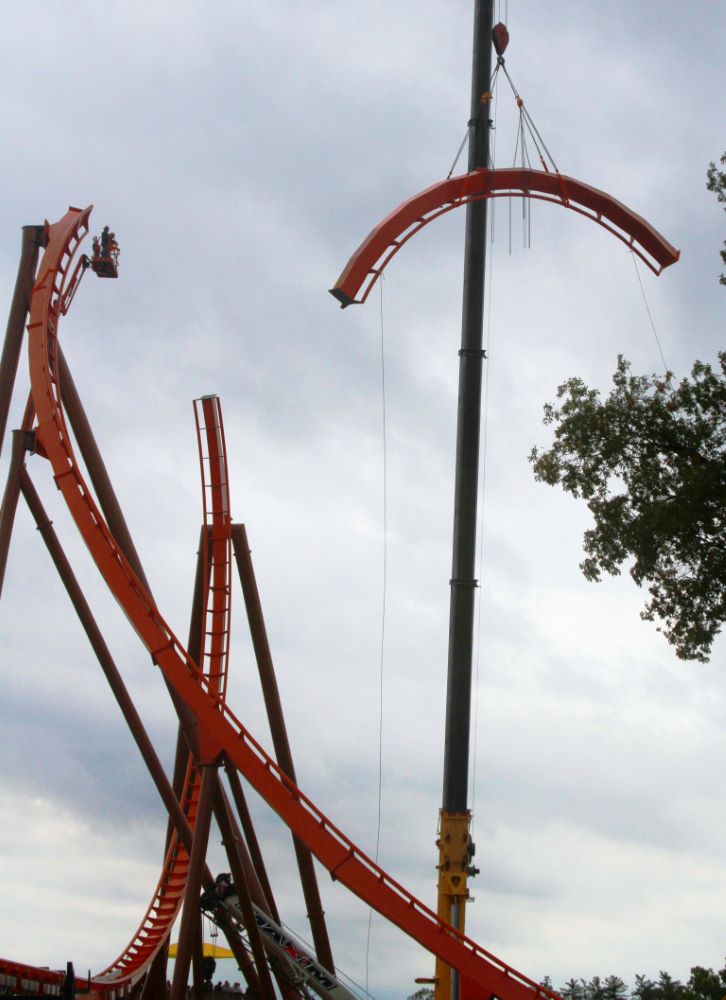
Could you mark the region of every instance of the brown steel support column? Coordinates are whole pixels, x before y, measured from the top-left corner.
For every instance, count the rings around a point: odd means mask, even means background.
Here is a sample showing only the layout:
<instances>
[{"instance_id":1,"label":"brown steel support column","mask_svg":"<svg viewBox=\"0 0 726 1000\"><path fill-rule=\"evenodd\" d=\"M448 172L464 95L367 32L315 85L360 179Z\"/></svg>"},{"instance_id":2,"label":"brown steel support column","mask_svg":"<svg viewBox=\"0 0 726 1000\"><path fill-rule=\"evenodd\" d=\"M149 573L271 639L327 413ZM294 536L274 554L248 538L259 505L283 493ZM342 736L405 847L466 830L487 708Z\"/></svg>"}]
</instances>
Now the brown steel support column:
<instances>
[{"instance_id":1,"label":"brown steel support column","mask_svg":"<svg viewBox=\"0 0 726 1000\"><path fill-rule=\"evenodd\" d=\"M21 253L15 287L9 315L0 363L0 454L2 449L25 327L38 260L40 248L45 245L45 232L43 226L28 225L22 228Z\"/></svg>"},{"instance_id":2,"label":"brown steel support column","mask_svg":"<svg viewBox=\"0 0 726 1000\"><path fill-rule=\"evenodd\" d=\"M58 375L63 407L75 435L80 452L86 466L104 516L115 539L132 569L151 597L152 592L104 463L61 347L59 342L57 348ZM199 741L197 720L173 688L167 683L168 689L184 732L195 760L199 758Z\"/></svg>"},{"instance_id":3,"label":"brown steel support column","mask_svg":"<svg viewBox=\"0 0 726 1000\"><path fill-rule=\"evenodd\" d=\"M83 627L129 728L172 821L187 851L191 851L192 841L192 832L130 696L61 545L27 471L23 466L20 473L20 488Z\"/></svg>"},{"instance_id":4,"label":"brown steel support column","mask_svg":"<svg viewBox=\"0 0 726 1000\"><path fill-rule=\"evenodd\" d=\"M253 961L240 938L237 931L224 912L217 920L217 925L224 934L230 949L233 953L238 966L250 988L250 993L252 997L260 996L261 990L260 981Z\"/></svg>"},{"instance_id":5,"label":"brown steel support column","mask_svg":"<svg viewBox=\"0 0 726 1000\"><path fill-rule=\"evenodd\" d=\"M165 946L157 955L153 961L146 975L140 1000L159 1000L166 997L166 979L167 947Z\"/></svg>"},{"instance_id":6,"label":"brown steel support column","mask_svg":"<svg viewBox=\"0 0 726 1000\"><path fill-rule=\"evenodd\" d=\"M200 539L198 551L187 648L193 659L198 662L201 637L201 616L203 576L203 561L201 557L203 534L200 533ZM141 1000L154 1000L165 995L164 991L167 978L168 950L169 938L155 958L146 978ZM173 793L176 800L180 800L190 752L180 724L178 731L172 782ZM169 817L163 857L165 857L175 828L174 821ZM196 967L193 960L193 972Z\"/></svg>"},{"instance_id":7,"label":"brown steel support column","mask_svg":"<svg viewBox=\"0 0 726 1000\"><path fill-rule=\"evenodd\" d=\"M250 856L245 839L237 824L234 813L222 787L221 792L231 827L231 835L230 844L236 851L241 864L252 903L278 923L281 923L272 893L268 885L269 897L266 896L258 876L258 871ZM285 974L280 972L278 960L273 956L269 956L269 963L276 980L283 1000L299 1000L299 993L292 988ZM239 787L239 779L231 764L226 761L225 766L228 776L233 773ZM256 846L262 873L265 873L256 837L252 829L252 838ZM251 821L240 785L239 791L247 818L251 827Z\"/></svg>"},{"instance_id":8,"label":"brown steel support column","mask_svg":"<svg viewBox=\"0 0 726 1000\"><path fill-rule=\"evenodd\" d=\"M238 852L244 870L245 878L253 902L269 916L273 916L273 908L276 912L274 904L270 906L249 851L243 835L237 823L235 815L231 812L232 819ZM225 798L229 806L229 800Z\"/></svg>"},{"instance_id":9,"label":"brown steel support column","mask_svg":"<svg viewBox=\"0 0 726 1000\"><path fill-rule=\"evenodd\" d=\"M20 489L21 472L23 468L28 441L28 437L25 431L14 431L10 464L0 512L0 596L2 591L11 537Z\"/></svg>"},{"instance_id":10,"label":"brown steel support column","mask_svg":"<svg viewBox=\"0 0 726 1000\"><path fill-rule=\"evenodd\" d=\"M202 525L199 538L192 602L188 635L187 651L196 664L200 662L202 651L203 603L204 573L203 546L205 542L209 547L211 543L207 537L208 532L206 526Z\"/></svg>"},{"instance_id":11,"label":"brown steel support column","mask_svg":"<svg viewBox=\"0 0 726 1000\"><path fill-rule=\"evenodd\" d=\"M234 553L241 582L256 659L277 762L284 772L297 783L283 712L252 563L250 550L244 525L233 525L232 530ZM320 963L330 971L334 972L333 958L311 852L293 834L293 842L317 958Z\"/></svg>"},{"instance_id":12,"label":"brown steel support column","mask_svg":"<svg viewBox=\"0 0 726 1000\"><path fill-rule=\"evenodd\" d=\"M273 893L257 838L239 777L235 768L229 761L225 761L225 769L230 785L236 809L239 816L254 872L257 878L262 898L262 902L253 896L258 905L262 906L277 923L281 923Z\"/></svg>"},{"instance_id":13,"label":"brown steel support column","mask_svg":"<svg viewBox=\"0 0 726 1000\"><path fill-rule=\"evenodd\" d=\"M209 835L215 786L217 781L217 765L208 764L201 767L201 785L196 824L191 847L186 889L179 932L178 946L171 992L171 1000L184 1000L191 959L194 933L199 914L199 899Z\"/></svg>"},{"instance_id":14,"label":"brown steel support column","mask_svg":"<svg viewBox=\"0 0 726 1000\"><path fill-rule=\"evenodd\" d=\"M250 891L239 851L240 843L235 831L228 803L221 782L218 780L214 806L214 812L222 837L222 843L225 848L249 941L256 966L262 992L261 1000L275 1000L275 993L260 932L254 916Z\"/></svg>"},{"instance_id":15,"label":"brown steel support column","mask_svg":"<svg viewBox=\"0 0 726 1000\"><path fill-rule=\"evenodd\" d=\"M202 526L197 556L195 578L190 616L187 650L194 661L198 663L201 655L202 602L203 570L202 547L205 530ZM172 781L172 787L178 800L181 796L189 758L189 746L180 721L178 731ZM165 844L165 855L172 832L172 827L170 823Z\"/></svg>"},{"instance_id":16,"label":"brown steel support column","mask_svg":"<svg viewBox=\"0 0 726 1000\"><path fill-rule=\"evenodd\" d=\"M261 985L254 964L230 922L225 920L224 912L218 922L218 926L222 931L242 973L254 996L261 996ZM190 881L193 862L190 854L190 868L179 936L179 948L181 948L182 933L192 934L192 960L193 958L193 944L196 939L195 910L201 928L201 917L199 907L199 883L194 884ZM201 768L202 780L198 810L197 830L202 829L199 824L203 819L202 808L207 812L211 809L219 782L217 765L206 765ZM199 850L206 854L211 814L206 817L206 835L203 848L199 846ZM184 983L188 977L189 953L182 957L187 966L187 971L184 975ZM212 880L205 866L205 885L211 885ZM203 805L202 798L205 793L211 802ZM207 792L204 791L204 780L207 776ZM183 929L186 914L187 924L185 933ZM186 913L191 905L191 913ZM174 984L176 984L176 966ZM177 963L180 957L177 953Z\"/></svg>"},{"instance_id":17,"label":"brown steel support column","mask_svg":"<svg viewBox=\"0 0 726 1000\"><path fill-rule=\"evenodd\" d=\"M199 1000L204 1000L204 980L202 974L203 942L203 929L201 912L197 906L196 919L196 923L193 936L192 959L191 963L192 971L192 990L193 996Z\"/></svg>"},{"instance_id":18,"label":"brown steel support column","mask_svg":"<svg viewBox=\"0 0 726 1000\"><path fill-rule=\"evenodd\" d=\"M100 505L112 534L133 570L150 594L151 590L118 500L61 347L59 342L57 348L57 364L59 385L63 408L75 435L79 450L85 463Z\"/></svg>"}]
</instances>

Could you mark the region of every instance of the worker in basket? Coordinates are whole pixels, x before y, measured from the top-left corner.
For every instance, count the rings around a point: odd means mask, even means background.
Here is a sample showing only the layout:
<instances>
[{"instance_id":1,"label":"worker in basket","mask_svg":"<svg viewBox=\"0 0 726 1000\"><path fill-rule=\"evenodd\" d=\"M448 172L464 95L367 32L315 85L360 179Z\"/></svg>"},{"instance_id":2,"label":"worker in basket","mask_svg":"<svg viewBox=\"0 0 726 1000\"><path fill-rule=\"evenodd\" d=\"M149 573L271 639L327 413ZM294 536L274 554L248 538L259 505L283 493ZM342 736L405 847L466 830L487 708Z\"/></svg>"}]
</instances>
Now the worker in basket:
<instances>
[{"instance_id":1,"label":"worker in basket","mask_svg":"<svg viewBox=\"0 0 726 1000\"><path fill-rule=\"evenodd\" d=\"M93 255L90 264L93 271L100 277L118 277L118 260L120 252L120 248L115 237L115 233L111 231L109 226L104 226L100 237L94 237L92 243Z\"/></svg>"}]
</instances>

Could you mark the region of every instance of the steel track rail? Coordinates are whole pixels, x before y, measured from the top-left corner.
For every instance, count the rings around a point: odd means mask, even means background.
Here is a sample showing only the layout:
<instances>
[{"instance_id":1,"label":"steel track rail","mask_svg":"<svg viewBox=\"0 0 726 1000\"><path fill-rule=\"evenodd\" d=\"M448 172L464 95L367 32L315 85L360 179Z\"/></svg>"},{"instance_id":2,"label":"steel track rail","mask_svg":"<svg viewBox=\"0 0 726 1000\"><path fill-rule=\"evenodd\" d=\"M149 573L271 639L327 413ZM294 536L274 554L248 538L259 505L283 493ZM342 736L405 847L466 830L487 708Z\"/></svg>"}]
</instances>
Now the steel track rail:
<instances>
[{"instance_id":1,"label":"steel track rail","mask_svg":"<svg viewBox=\"0 0 726 1000\"><path fill-rule=\"evenodd\" d=\"M520 168L490 170L481 168L437 183L402 203L373 229L354 252L330 292L341 304L341 308L365 302L378 277L402 246L426 225L442 215L458 207L487 198L508 197L526 197L553 203L572 210L599 224L619 239L656 274L679 259L680 253L643 218L607 193L573 178L557 173Z\"/></svg>"},{"instance_id":2,"label":"steel track rail","mask_svg":"<svg viewBox=\"0 0 726 1000\"><path fill-rule=\"evenodd\" d=\"M226 451L221 408L218 398L210 396L194 402L201 477L203 517L208 543L203 546L203 562L202 669L220 703L225 700L230 641L231 565L231 526ZM147 969L167 939L183 903L189 868L189 855L178 834L174 831L165 857L161 875L149 906L134 936L118 958L94 980L115 985L121 982L136 982ZM199 800L200 776L189 754L181 799L183 811L191 829L195 828Z\"/></svg>"}]
</instances>

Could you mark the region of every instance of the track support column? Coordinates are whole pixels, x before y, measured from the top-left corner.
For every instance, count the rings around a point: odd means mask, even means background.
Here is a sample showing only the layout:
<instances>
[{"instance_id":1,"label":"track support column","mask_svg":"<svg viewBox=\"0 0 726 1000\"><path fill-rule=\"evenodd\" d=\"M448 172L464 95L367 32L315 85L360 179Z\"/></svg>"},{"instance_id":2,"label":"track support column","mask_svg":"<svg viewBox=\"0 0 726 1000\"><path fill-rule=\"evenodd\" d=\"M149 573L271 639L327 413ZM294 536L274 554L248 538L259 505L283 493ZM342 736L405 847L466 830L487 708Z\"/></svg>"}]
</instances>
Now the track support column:
<instances>
[{"instance_id":1,"label":"track support column","mask_svg":"<svg viewBox=\"0 0 726 1000\"><path fill-rule=\"evenodd\" d=\"M191 851L186 890L179 933L178 947L171 992L171 1000L185 1000L194 937L200 918L199 900L211 821L213 799L217 780L217 768L215 764L206 764L201 767L201 785L196 827L194 833Z\"/></svg>"},{"instance_id":2,"label":"track support column","mask_svg":"<svg viewBox=\"0 0 726 1000\"><path fill-rule=\"evenodd\" d=\"M296 783L296 776L268 639L247 536L244 525L232 525L233 549L240 579L268 718L277 762L283 771ZM318 962L331 972L335 972L331 946L324 917L324 913L311 853L299 839L293 835L294 848Z\"/></svg>"},{"instance_id":3,"label":"track support column","mask_svg":"<svg viewBox=\"0 0 726 1000\"><path fill-rule=\"evenodd\" d=\"M132 700L62 547L55 531L26 468L20 468L20 488L62 582L102 669L133 738L170 817L170 822L177 832L186 849L191 851L192 841L192 832L178 800L172 790L163 767L149 738L139 714Z\"/></svg>"},{"instance_id":4,"label":"track support column","mask_svg":"<svg viewBox=\"0 0 726 1000\"><path fill-rule=\"evenodd\" d=\"M21 476L25 460L25 453L32 445L32 433L17 430L13 432L13 438L11 458L6 485L0 510L0 596L2 591L11 537L20 490Z\"/></svg>"},{"instance_id":5,"label":"track support column","mask_svg":"<svg viewBox=\"0 0 726 1000\"><path fill-rule=\"evenodd\" d=\"M253 898L277 923L281 923L279 914L252 820L238 773L231 762L226 760L224 766L232 793L233 799L242 828L247 848L252 875L256 878L260 896L256 896L253 884Z\"/></svg>"},{"instance_id":6,"label":"track support column","mask_svg":"<svg viewBox=\"0 0 726 1000\"><path fill-rule=\"evenodd\" d=\"M29 225L22 228L21 252L15 288L11 305L0 364L0 454L2 449L13 389L15 382L33 284L36 273L40 248L45 246L45 231L43 226Z\"/></svg>"},{"instance_id":7,"label":"track support column","mask_svg":"<svg viewBox=\"0 0 726 1000\"><path fill-rule=\"evenodd\" d=\"M275 1000L276 996L259 928L255 920L250 889L239 852L239 841L236 835L228 801L223 792L222 783L218 782L214 811L216 820L222 835L222 843L225 848L244 921L262 990L261 1000Z\"/></svg>"}]
</instances>

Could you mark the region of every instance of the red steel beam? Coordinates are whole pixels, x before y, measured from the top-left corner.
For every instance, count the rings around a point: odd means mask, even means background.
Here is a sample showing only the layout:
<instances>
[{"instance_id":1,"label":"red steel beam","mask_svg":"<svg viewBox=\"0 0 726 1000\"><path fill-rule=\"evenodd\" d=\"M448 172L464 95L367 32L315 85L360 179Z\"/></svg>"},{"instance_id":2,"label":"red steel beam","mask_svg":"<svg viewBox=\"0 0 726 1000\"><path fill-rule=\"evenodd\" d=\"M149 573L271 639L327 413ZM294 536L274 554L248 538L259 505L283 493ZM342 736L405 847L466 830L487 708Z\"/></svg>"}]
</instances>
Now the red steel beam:
<instances>
[{"instance_id":1,"label":"red steel beam","mask_svg":"<svg viewBox=\"0 0 726 1000\"><path fill-rule=\"evenodd\" d=\"M657 274L679 259L680 253L642 217L605 192L565 175L523 168L480 169L438 182L402 203L372 230L353 254L330 292L343 307L364 302L379 276L401 247L424 226L452 209L484 198L518 196L547 201L573 210L598 223L622 241Z\"/></svg>"}]
</instances>

